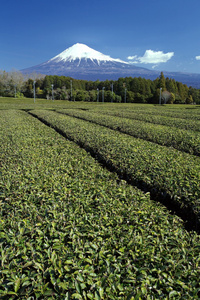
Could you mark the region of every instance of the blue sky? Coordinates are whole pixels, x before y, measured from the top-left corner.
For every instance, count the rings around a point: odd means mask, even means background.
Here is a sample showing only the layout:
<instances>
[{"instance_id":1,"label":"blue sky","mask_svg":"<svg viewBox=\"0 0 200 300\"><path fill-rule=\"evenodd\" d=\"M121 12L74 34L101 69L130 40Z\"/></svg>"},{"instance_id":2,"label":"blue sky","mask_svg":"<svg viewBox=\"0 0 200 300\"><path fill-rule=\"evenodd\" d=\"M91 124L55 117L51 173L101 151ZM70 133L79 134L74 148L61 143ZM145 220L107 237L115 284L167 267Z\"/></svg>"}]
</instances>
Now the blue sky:
<instances>
[{"instance_id":1,"label":"blue sky","mask_svg":"<svg viewBox=\"0 0 200 300\"><path fill-rule=\"evenodd\" d=\"M22 0L4 0L1 4L0 21L0 70L23 69L39 64L48 60L76 43L83 43L94 49L114 58L119 58L125 61L129 61L136 66L163 71L176 71L200 73L200 0L125 0L121 1L115 0L89 0L85 1L79 0L59 0L55 1L39 0L32 1Z\"/></svg>"}]
</instances>

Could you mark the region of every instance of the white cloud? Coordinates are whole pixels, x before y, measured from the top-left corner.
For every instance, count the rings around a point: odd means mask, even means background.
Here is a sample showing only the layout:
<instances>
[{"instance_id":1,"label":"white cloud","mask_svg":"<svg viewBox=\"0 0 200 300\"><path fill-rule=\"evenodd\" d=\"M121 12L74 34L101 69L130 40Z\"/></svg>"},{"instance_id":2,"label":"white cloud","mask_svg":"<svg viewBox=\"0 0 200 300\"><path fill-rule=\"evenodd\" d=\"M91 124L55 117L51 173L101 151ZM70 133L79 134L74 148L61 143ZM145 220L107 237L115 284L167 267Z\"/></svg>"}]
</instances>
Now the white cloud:
<instances>
[{"instance_id":1,"label":"white cloud","mask_svg":"<svg viewBox=\"0 0 200 300\"><path fill-rule=\"evenodd\" d=\"M143 56L141 57L136 56L138 55L130 56L127 58L130 60L134 60L130 63L134 63L155 64L167 62L169 60L174 56L174 52L163 53L163 51L160 51L146 50Z\"/></svg>"},{"instance_id":2,"label":"white cloud","mask_svg":"<svg viewBox=\"0 0 200 300\"><path fill-rule=\"evenodd\" d=\"M200 60L200 56L196 56L196 58L195 56L196 60Z\"/></svg>"},{"instance_id":3,"label":"white cloud","mask_svg":"<svg viewBox=\"0 0 200 300\"><path fill-rule=\"evenodd\" d=\"M153 64L152 69L154 69L159 65L154 65Z\"/></svg>"},{"instance_id":4,"label":"white cloud","mask_svg":"<svg viewBox=\"0 0 200 300\"><path fill-rule=\"evenodd\" d=\"M128 56L127 58L128 60L132 60L137 58L137 55L133 55L135 56Z\"/></svg>"}]
</instances>

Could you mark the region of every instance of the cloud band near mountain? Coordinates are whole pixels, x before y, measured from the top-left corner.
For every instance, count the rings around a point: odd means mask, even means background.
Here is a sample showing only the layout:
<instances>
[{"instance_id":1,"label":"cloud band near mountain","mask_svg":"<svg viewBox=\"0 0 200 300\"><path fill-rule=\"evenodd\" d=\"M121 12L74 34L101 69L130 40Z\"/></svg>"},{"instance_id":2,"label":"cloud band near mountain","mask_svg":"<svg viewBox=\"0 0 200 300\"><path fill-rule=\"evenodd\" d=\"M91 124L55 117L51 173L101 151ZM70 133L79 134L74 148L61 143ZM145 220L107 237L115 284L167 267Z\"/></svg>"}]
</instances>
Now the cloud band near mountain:
<instances>
[{"instance_id":1,"label":"cloud band near mountain","mask_svg":"<svg viewBox=\"0 0 200 300\"><path fill-rule=\"evenodd\" d=\"M163 53L163 51L160 51L146 50L143 56L141 57L140 57L136 55L132 56L128 56L127 59L132 61L130 62L132 63L136 63L153 64L164 63L171 59L174 55L174 52Z\"/></svg>"}]
</instances>

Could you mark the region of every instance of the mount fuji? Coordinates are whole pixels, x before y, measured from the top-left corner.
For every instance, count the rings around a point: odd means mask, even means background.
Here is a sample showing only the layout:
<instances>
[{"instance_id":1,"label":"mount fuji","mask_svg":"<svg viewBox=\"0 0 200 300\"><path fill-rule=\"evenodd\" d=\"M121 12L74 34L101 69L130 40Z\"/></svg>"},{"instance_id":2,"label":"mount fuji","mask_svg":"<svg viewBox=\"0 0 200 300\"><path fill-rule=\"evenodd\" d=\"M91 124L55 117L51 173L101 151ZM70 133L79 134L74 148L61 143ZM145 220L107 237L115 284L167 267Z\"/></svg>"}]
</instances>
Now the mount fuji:
<instances>
[{"instance_id":1,"label":"mount fuji","mask_svg":"<svg viewBox=\"0 0 200 300\"><path fill-rule=\"evenodd\" d=\"M121 77L142 77L148 79L154 80L160 75L160 71L152 70L135 66L127 62L117 59L112 58L108 55L105 55L100 52L93 49L84 44L78 43L70 47L65 50L56 56L45 62L35 66L25 69L20 71L25 74L38 73L48 75L60 75L67 76L71 77L75 79L92 80L116 80ZM200 74L191 73L173 72L164 72L165 77L174 78L174 79L190 86L196 87L200 87Z\"/></svg>"},{"instance_id":2,"label":"mount fuji","mask_svg":"<svg viewBox=\"0 0 200 300\"><path fill-rule=\"evenodd\" d=\"M66 49L66 50L56 56L45 62L35 66L26 69L20 70L24 73L31 73L35 72L47 75L61 75L68 76L72 77L76 79L95 80L118 79L119 77L123 77L128 76L137 77L141 76L147 78L151 78L153 79L159 76L160 72L148 70L148 69L137 67L132 65L127 62L117 59L112 58L108 55L105 55L100 52L93 49L84 44L78 43Z\"/></svg>"}]
</instances>

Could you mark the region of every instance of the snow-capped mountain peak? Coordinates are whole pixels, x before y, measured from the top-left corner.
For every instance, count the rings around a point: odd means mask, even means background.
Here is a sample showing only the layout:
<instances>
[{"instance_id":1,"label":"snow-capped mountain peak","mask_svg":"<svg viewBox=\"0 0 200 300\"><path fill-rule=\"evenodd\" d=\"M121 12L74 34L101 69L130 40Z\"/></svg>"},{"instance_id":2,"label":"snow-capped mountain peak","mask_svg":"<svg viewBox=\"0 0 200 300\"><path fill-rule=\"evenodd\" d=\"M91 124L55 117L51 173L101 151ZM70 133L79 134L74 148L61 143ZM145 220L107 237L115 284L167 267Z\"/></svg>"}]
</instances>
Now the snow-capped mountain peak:
<instances>
[{"instance_id":1,"label":"snow-capped mountain peak","mask_svg":"<svg viewBox=\"0 0 200 300\"><path fill-rule=\"evenodd\" d=\"M105 55L100 52L93 49L84 44L77 43L55 56L49 60L40 64L23 70L22 69L23 73L30 73L34 72L49 75L56 75L69 76L76 79L91 80L97 80L112 79L121 77L137 75L142 76L146 71L150 77L153 72L146 69L136 67L120 59L115 59L108 55Z\"/></svg>"},{"instance_id":2,"label":"snow-capped mountain peak","mask_svg":"<svg viewBox=\"0 0 200 300\"><path fill-rule=\"evenodd\" d=\"M34 72L47 75L51 75L66 76L71 77L75 79L92 80L101 80L112 79L121 77L134 76L143 76L143 74L147 74L148 78L152 77L152 71L134 66L120 59L115 59L108 55L105 55L100 52L93 49L84 44L80 43L77 43L47 61L35 66L22 70L25 74ZM155 75L156 70L153 73L154 77L160 74L159 73Z\"/></svg>"},{"instance_id":3,"label":"snow-capped mountain peak","mask_svg":"<svg viewBox=\"0 0 200 300\"><path fill-rule=\"evenodd\" d=\"M109 55L105 55L100 52L93 49L84 44L77 43L67 49L58 55L47 61L35 66L21 70L25 74L37 73L41 74L50 75L54 75L71 77L75 79L90 80L116 80L121 77L142 77L153 80L157 78L160 74L160 72L155 70L151 70L143 68L130 64L119 59L112 59ZM165 76L172 78L192 86L199 86L200 78L200 74L180 73L169 73L165 72Z\"/></svg>"},{"instance_id":4,"label":"snow-capped mountain peak","mask_svg":"<svg viewBox=\"0 0 200 300\"><path fill-rule=\"evenodd\" d=\"M101 61L107 62L105 61L114 62L119 62L129 64L119 59L114 59L109 56L110 55L105 55L100 52L93 49L84 44L78 43L77 43L72 46L68 48L62 52L58 55L54 57L50 60L48 62L56 61L57 62L71 62L77 60L81 61L83 59L87 60L89 59L93 61L93 62L96 61L99 65Z\"/></svg>"}]
</instances>

